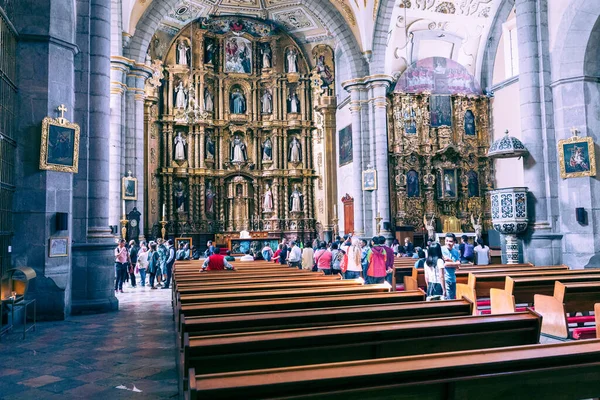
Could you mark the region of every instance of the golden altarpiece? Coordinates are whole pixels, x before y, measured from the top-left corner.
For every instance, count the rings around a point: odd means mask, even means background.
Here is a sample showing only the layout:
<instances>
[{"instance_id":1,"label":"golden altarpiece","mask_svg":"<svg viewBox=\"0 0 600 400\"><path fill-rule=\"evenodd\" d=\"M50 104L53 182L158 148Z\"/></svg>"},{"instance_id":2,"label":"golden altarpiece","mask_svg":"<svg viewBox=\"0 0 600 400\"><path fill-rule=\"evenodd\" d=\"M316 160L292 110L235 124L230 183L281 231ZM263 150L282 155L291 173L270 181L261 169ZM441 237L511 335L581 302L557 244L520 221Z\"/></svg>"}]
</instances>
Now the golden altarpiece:
<instances>
[{"instance_id":1,"label":"golden altarpiece","mask_svg":"<svg viewBox=\"0 0 600 400\"><path fill-rule=\"evenodd\" d=\"M491 164L487 156L489 145L489 98L482 93L474 79L463 66L449 59L435 57L421 60L407 69L397 82L392 98L392 105L389 115L390 176L392 181L391 202L397 227L414 227L417 232L424 232L428 225L438 232L474 232L478 226L489 224L489 191L493 186Z\"/></svg>"},{"instance_id":2,"label":"golden altarpiece","mask_svg":"<svg viewBox=\"0 0 600 400\"><path fill-rule=\"evenodd\" d=\"M266 233L271 237L287 236L305 240L315 235L316 217L315 198L321 197L315 167L314 135L324 127L317 126L324 116L315 110L312 99L320 99L322 91L312 88L322 82L318 75L333 77L333 52L322 52L327 58L315 58L316 67L311 70L301 48L287 35L273 25L249 18L227 17L201 18L188 25L173 39L164 59L152 61L154 76L148 80L146 87L146 160L148 181L146 217L155 237L160 229L160 221L166 221L169 235L224 234L244 231Z\"/></svg>"}]
</instances>

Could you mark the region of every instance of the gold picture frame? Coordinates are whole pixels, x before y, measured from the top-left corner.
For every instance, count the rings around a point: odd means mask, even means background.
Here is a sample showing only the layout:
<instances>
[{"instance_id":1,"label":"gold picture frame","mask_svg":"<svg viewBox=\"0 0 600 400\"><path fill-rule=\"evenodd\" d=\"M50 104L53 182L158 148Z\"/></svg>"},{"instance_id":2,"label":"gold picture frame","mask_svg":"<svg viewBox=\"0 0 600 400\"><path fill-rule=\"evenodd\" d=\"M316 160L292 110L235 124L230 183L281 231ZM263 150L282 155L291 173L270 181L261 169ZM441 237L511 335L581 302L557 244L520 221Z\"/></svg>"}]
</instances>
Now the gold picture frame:
<instances>
[{"instance_id":1,"label":"gold picture frame","mask_svg":"<svg viewBox=\"0 0 600 400\"><path fill-rule=\"evenodd\" d=\"M560 170L560 174L562 179L581 177L592 177L596 176L596 170L595 149L594 140L590 137L583 137L573 136L573 137L559 141L558 146Z\"/></svg>"},{"instance_id":2,"label":"gold picture frame","mask_svg":"<svg viewBox=\"0 0 600 400\"><path fill-rule=\"evenodd\" d=\"M183 237L181 238L175 238L175 250L176 252L179 248L179 244L182 243L186 244L186 242L189 246L189 249L191 249L193 241L193 239L189 237Z\"/></svg>"},{"instance_id":3,"label":"gold picture frame","mask_svg":"<svg viewBox=\"0 0 600 400\"><path fill-rule=\"evenodd\" d=\"M42 130L39 168L42 170L51 170L60 172L77 173L78 169L80 130L79 125L70 122L64 118L55 118L45 117L42 122Z\"/></svg>"},{"instance_id":4,"label":"gold picture frame","mask_svg":"<svg viewBox=\"0 0 600 400\"><path fill-rule=\"evenodd\" d=\"M68 257L69 241L69 237L51 237L49 240L48 257L52 258L57 257Z\"/></svg>"},{"instance_id":5,"label":"gold picture frame","mask_svg":"<svg viewBox=\"0 0 600 400\"><path fill-rule=\"evenodd\" d=\"M138 181L136 177L132 177L130 173L127 177L122 177L122 200L138 200Z\"/></svg>"},{"instance_id":6,"label":"gold picture frame","mask_svg":"<svg viewBox=\"0 0 600 400\"><path fill-rule=\"evenodd\" d=\"M366 170L362 171L362 187L363 191L370 191L377 190L377 171L371 168Z\"/></svg>"}]
</instances>

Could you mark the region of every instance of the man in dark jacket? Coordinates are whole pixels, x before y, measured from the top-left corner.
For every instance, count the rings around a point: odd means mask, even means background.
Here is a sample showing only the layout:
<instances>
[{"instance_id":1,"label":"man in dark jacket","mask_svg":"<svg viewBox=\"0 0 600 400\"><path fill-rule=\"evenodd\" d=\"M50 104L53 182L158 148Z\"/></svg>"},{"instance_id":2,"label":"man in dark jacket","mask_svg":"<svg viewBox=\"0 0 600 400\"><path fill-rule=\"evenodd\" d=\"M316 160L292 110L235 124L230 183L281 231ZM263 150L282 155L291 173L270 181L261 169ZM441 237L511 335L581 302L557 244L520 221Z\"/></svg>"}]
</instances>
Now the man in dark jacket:
<instances>
[{"instance_id":1,"label":"man in dark jacket","mask_svg":"<svg viewBox=\"0 0 600 400\"><path fill-rule=\"evenodd\" d=\"M174 240L170 239L167 242L167 262L166 260L167 278L164 287L161 289L169 289L172 275L172 272L173 266L175 262L175 250L173 245L173 241Z\"/></svg>"}]
</instances>

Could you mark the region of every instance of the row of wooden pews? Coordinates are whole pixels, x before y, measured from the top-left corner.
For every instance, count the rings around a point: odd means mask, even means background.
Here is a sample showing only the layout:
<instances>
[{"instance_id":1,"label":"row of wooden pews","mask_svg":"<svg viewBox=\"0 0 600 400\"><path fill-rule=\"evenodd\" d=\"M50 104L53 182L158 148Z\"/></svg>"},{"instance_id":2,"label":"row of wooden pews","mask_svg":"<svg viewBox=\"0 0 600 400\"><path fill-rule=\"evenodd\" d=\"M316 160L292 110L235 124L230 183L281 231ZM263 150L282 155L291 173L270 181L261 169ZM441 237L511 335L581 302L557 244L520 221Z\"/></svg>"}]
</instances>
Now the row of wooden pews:
<instances>
[{"instance_id":1,"label":"row of wooden pews","mask_svg":"<svg viewBox=\"0 0 600 400\"><path fill-rule=\"evenodd\" d=\"M236 271L199 272L200 262L177 262L174 273L174 294L173 301L178 337L181 390L188 399L285 399L458 398L500 398L499 394L523 398L523 394L542 393L535 386L538 379L550 380L544 388L550 399L558 388L572 390L573 382L565 378L576 369L591 374L599 371L595 360L600 354L600 341L581 342L585 347L530 346L538 343L542 321L541 315L531 310L496 315L475 315L475 303L468 299L433 302L424 302L425 294L419 287L394 293L388 284L363 285L362 280L348 280L259 261L247 263L235 262ZM600 383L593 380L588 387L576 389L580 399L600 392ZM509 385L511 376L519 383L520 391Z\"/></svg>"}]
</instances>

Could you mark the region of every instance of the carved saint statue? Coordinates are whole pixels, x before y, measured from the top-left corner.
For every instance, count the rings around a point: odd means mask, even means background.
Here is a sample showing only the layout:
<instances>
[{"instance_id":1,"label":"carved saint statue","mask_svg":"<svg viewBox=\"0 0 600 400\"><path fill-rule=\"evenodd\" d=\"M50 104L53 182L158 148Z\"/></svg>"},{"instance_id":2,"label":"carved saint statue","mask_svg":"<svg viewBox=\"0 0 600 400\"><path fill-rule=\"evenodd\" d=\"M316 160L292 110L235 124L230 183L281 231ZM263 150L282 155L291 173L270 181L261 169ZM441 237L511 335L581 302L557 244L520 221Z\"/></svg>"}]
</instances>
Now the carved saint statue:
<instances>
[{"instance_id":1,"label":"carved saint statue","mask_svg":"<svg viewBox=\"0 0 600 400\"><path fill-rule=\"evenodd\" d=\"M209 180L208 185L206 190L205 199L206 199L205 204L205 210L207 215L212 216L214 215L215 211L215 207L214 200L216 196L212 189L212 184Z\"/></svg>"},{"instance_id":2,"label":"carved saint statue","mask_svg":"<svg viewBox=\"0 0 600 400\"><path fill-rule=\"evenodd\" d=\"M272 161L272 143L270 139L271 138L267 138L263 144L263 149L262 158L263 162L266 161Z\"/></svg>"},{"instance_id":3,"label":"carved saint statue","mask_svg":"<svg viewBox=\"0 0 600 400\"><path fill-rule=\"evenodd\" d=\"M205 87L204 94L204 110L209 113L213 113L214 107L213 97L209 89Z\"/></svg>"},{"instance_id":4,"label":"carved saint statue","mask_svg":"<svg viewBox=\"0 0 600 400\"><path fill-rule=\"evenodd\" d=\"M476 221L472 213L471 216L471 223L474 229L476 237L476 239L480 239L482 238L482 234L483 226L481 222L481 217L478 217Z\"/></svg>"},{"instance_id":5,"label":"carved saint statue","mask_svg":"<svg viewBox=\"0 0 600 400\"><path fill-rule=\"evenodd\" d=\"M230 107L231 113L236 114L241 114L245 113L246 109L246 101L243 93L238 89L234 89L231 94L230 103Z\"/></svg>"},{"instance_id":6,"label":"carved saint statue","mask_svg":"<svg viewBox=\"0 0 600 400\"><path fill-rule=\"evenodd\" d=\"M300 101L295 91L294 91L289 94L288 99L288 113L299 113L300 111Z\"/></svg>"},{"instance_id":7,"label":"carved saint statue","mask_svg":"<svg viewBox=\"0 0 600 400\"><path fill-rule=\"evenodd\" d=\"M188 57L189 48L184 41L180 41L177 47L177 64L182 65L187 65L189 64Z\"/></svg>"},{"instance_id":8,"label":"carved saint statue","mask_svg":"<svg viewBox=\"0 0 600 400\"><path fill-rule=\"evenodd\" d=\"M272 112L272 96L269 90L265 90L261 98L261 112L264 114L271 114Z\"/></svg>"},{"instance_id":9,"label":"carved saint statue","mask_svg":"<svg viewBox=\"0 0 600 400\"><path fill-rule=\"evenodd\" d=\"M272 59L271 49L269 44L265 44L261 49L262 59L262 68L271 68L271 57Z\"/></svg>"},{"instance_id":10,"label":"carved saint statue","mask_svg":"<svg viewBox=\"0 0 600 400\"><path fill-rule=\"evenodd\" d=\"M208 135L206 141L206 159L213 160L215 155L215 144L213 140L211 135Z\"/></svg>"},{"instance_id":11,"label":"carved saint statue","mask_svg":"<svg viewBox=\"0 0 600 400\"><path fill-rule=\"evenodd\" d=\"M269 185L267 183L266 188L266 190L264 195L263 206L263 211L266 212L272 212L273 210L273 197L272 192Z\"/></svg>"},{"instance_id":12,"label":"carved saint statue","mask_svg":"<svg viewBox=\"0 0 600 400\"><path fill-rule=\"evenodd\" d=\"M289 150L288 161L294 163L300 163L302 160L302 152L301 145L298 139L294 136L291 141L289 145Z\"/></svg>"},{"instance_id":13,"label":"carved saint statue","mask_svg":"<svg viewBox=\"0 0 600 400\"><path fill-rule=\"evenodd\" d=\"M241 163L245 162L247 158L246 153L246 147L243 141L236 135L233 140L231 146L231 162L236 163Z\"/></svg>"},{"instance_id":14,"label":"carved saint statue","mask_svg":"<svg viewBox=\"0 0 600 400\"><path fill-rule=\"evenodd\" d=\"M298 56L297 50L294 48L289 48L286 53L287 63L287 72L290 73L298 73L297 58L297 54Z\"/></svg>"},{"instance_id":15,"label":"carved saint statue","mask_svg":"<svg viewBox=\"0 0 600 400\"><path fill-rule=\"evenodd\" d=\"M303 196L299 189L298 185L296 185L290 197L291 212L301 212L302 210L302 198Z\"/></svg>"},{"instance_id":16,"label":"carved saint statue","mask_svg":"<svg viewBox=\"0 0 600 400\"><path fill-rule=\"evenodd\" d=\"M177 181L174 185L174 192L176 211L179 212L185 212L185 189L184 185L182 181Z\"/></svg>"},{"instance_id":17,"label":"carved saint statue","mask_svg":"<svg viewBox=\"0 0 600 400\"><path fill-rule=\"evenodd\" d=\"M178 132L176 137L174 141L175 145L175 155L174 159L177 161L184 161L186 158L185 147L187 143L186 144L186 139L181 136L181 132Z\"/></svg>"},{"instance_id":18,"label":"carved saint statue","mask_svg":"<svg viewBox=\"0 0 600 400\"><path fill-rule=\"evenodd\" d=\"M175 104L177 109L178 108L185 109L186 105L186 95L184 86L182 81L180 81L178 86L177 86L175 90L176 94L176 100Z\"/></svg>"},{"instance_id":19,"label":"carved saint statue","mask_svg":"<svg viewBox=\"0 0 600 400\"><path fill-rule=\"evenodd\" d=\"M428 221L426 215L424 215L423 219L424 225L428 233L428 239L434 241L436 240L435 217L433 215L430 221Z\"/></svg>"}]
</instances>

